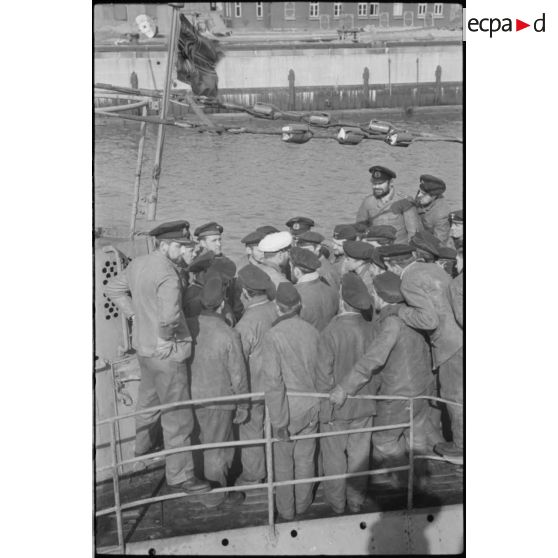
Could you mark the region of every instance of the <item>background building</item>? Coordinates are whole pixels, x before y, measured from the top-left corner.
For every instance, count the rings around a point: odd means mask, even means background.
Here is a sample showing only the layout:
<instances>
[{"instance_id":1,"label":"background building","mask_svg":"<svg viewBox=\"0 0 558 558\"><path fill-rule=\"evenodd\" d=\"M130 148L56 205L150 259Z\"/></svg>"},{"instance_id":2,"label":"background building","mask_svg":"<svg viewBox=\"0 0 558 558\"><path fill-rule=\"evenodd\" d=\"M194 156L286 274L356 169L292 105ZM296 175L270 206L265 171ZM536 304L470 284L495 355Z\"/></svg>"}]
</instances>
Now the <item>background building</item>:
<instances>
[{"instance_id":1,"label":"background building","mask_svg":"<svg viewBox=\"0 0 558 558\"><path fill-rule=\"evenodd\" d=\"M210 15L221 17L229 30L247 32L264 30L325 31L343 28L421 28L460 28L462 23L462 8L460 4L433 3L333 2L210 2L204 3L186 2L183 12L190 15L199 14L202 21ZM160 34L165 35L169 32L169 19L170 11L167 4L96 4L94 15L94 29L96 33L103 31L112 31L116 33L134 32L136 16L143 13L153 18L158 26Z\"/></svg>"},{"instance_id":2,"label":"background building","mask_svg":"<svg viewBox=\"0 0 558 558\"><path fill-rule=\"evenodd\" d=\"M304 30L325 30L341 28L359 28L367 26L380 27L448 27L461 25L462 6L458 4L432 3L388 3L378 2L372 3L338 2L221 2L226 25L233 29Z\"/></svg>"}]
</instances>

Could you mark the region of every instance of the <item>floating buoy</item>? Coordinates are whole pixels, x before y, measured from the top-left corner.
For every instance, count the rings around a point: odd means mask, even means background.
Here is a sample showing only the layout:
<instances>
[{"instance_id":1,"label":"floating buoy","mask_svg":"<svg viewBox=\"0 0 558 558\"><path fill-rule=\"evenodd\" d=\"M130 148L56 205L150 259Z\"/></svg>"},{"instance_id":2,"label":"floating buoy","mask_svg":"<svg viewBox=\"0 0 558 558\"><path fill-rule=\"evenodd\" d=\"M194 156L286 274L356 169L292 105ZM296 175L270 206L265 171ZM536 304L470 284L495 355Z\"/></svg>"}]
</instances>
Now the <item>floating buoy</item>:
<instances>
[{"instance_id":1,"label":"floating buoy","mask_svg":"<svg viewBox=\"0 0 558 558\"><path fill-rule=\"evenodd\" d=\"M313 134L307 125L297 124L294 124L282 127L282 133L281 140L290 143L294 143L301 144L307 142L313 135Z\"/></svg>"},{"instance_id":2,"label":"floating buoy","mask_svg":"<svg viewBox=\"0 0 558 558\"><path fill-rule=\"evenodd\" d=\"M412 135L406 132L403 132L395 130L385 137L385 142L393 146L398 146L407 147L411 144L414 139Z\"/></svg>"},{"instance_id":3,"label":"floating buoy","mask_svg":"<svg viewBox=\"0 0 558 558\"><path fill-rule=\"evenodd\" d=\"M368 127L371 132L375 133L384 134L388 134L393 129L391 123L374 120L371 120Z\"/></svg>"},{"instance_id":4,"label":"floating buoy","mask_svg":"<svg viewBox=\"0 0 558 558\"><path fill-rule=\"evenodd\" d=\"M252 112L257 116L268 118L273 118L274 116L275 110L273 106L265 103L256 102L252 108Z\"/></svg>"},{"instance_id":5,"label":"floating buoy","mask_svg":"<svg viewBox=\"0 0 558 558\"><path fill-rule=\"evenodd\" d=\"M336 139L340 144L345 145L355 145L360 143L364 137L364 134L360 128L352 127L342 127L339 131Z\"/></svg>"},{"instance_id":6,"label":"floating buoy","mask_svg":"<svg viewBox=\"0 0 558 558\"><path fill-rule=\"evenodd\" d=\"M309 116L307 120L310 124L319 125L325 125L329 124L331 120L331 116L329 114L325 113L320 113L316 114L313 114Z\"/></svg>"}]
</instances>

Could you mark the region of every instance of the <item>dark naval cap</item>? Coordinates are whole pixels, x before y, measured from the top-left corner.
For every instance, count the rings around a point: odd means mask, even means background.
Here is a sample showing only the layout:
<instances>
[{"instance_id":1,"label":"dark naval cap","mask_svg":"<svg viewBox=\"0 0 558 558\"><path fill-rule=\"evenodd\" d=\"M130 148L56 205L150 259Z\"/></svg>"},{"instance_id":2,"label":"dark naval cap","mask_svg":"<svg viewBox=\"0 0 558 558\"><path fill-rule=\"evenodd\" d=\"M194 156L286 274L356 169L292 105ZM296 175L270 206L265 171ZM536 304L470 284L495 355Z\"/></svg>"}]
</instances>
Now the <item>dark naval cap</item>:
<instances>
[{"instance_id":1,"label":"dark naval cap","mask_svg":"<svg viewBox=\"0 0 558 558\"><path fill-rule=\"evenodd\" d=\"M431 175L425 174L420 176L420 183L419 188L424 192L431 195L439 195L445 192L446 188L445 182L441 179Z\"/></svg>"},{"instance_id":2,"label":"dark naval cap","mask_svg":"<svg viewBox=\"0 0 558 558\"><path fill-rule=\"evenodd\" d=\"M371 245L361 241L347 240L343 245L343 249L345 254L350 257L355 259L366 260L370 259L372 255L373 251L373 247Z\"/></svg>"},{"instance_id":3,"label":"dark naval cap","mask_svg":"<svg viewBox=\"0 0 558 558\"><path fill-rule=\"evenodd\" d=\"M235 276L236 272L236 265L233 261L226 257L222 256L215 256L211 264L210 271L214 271L220 273L223 277L225 279L230 281Z\"/></svg>"},{"instance_id":4,"label":"dark naval cap","mask_svg":"<svg viewBox=\"0 0 558 558\"><path fill-rule=\"evenodd\" d=\"M357 222L352 225L355 229L358 235L362 235L364 233L368 230L368 222L366 221L361 221Z\"/></svg>"},{"instance_id":5,"label":"dark naval cap","mask_svg":"<svg viewBox=\"0 0 558 558\"><path fill-rule=\"evenodd\" d=\"M317 232L308 230L299 235L298 238L299 243L320 244L325 240L324 236Z\"/></svg>"},{"instance_id":6,"label":"dark naval cap","mask_svg":"<svg viewBox=\"0 0 558 558\"><path fill-rule=\"evenodd\" d=\"M371 178L373 183L377 183L379 184L387 181L388 180L396 178L396 173L386 167L378 165L376 165L369 168L369 172L372 174Z\"/></svg>"},{"instance_id":7,"label":"dark naval cap","mask_svg":"<svg viewBox=\"0 0 558 558\"><path fill-rule=\"evenodd\" d=\"M189 243L191 238L189 230L190 226L189 222L185 220L179 220L170 222L162 223L147 233L159 240L166 240L175 241L181 243Z\"/></svg>"},{"instance_id":8,"label":"dark naval cap","mask_svg":"<svg viewBox=\"0 0 558 558\"><path fill-rule=\"evenodd\" d=\"M438 249L439 254L439 258L442 259L456 260L457 251L453 248L444 246L440 246Z\"/></svg>"},{"instance_id":9,"label":"dark naval cap","mask_svg":"<svg viewBox=\"0 0 558 558\"><path fill-rule=\"evenodd\" d=\"M379 248L373 248L373 251L370 260L370 262L374 264L384 270L387 270L387 266L385 264L379 251Z\"/></svg>"},{"instance_id":10,"label":"dark naval cap","mask_svg":"<svg viewBox=\"0 0 558 558\"><path fill-rule=\"evenodd\" d=\"M344 240L356 240L357 232L355 228L352 224L339 224L334 227L333 234L333 239Z\"/></svg>"},{"instance_id":11,"label":"dark naval cap","mask_svg":"<svg viewBox=\"0 0 558 558\"><path fill-rule=\"evenodd\" d=\"M200 226L194 230L194 235L199 238L211 235L217 235L221 234L224 230L222 226L215 222L211 222Z\"/></svg>"},{"instance_id":12,"label":"dark naval cap","mask_svg":"<svg viewBox=\"0 0 558 558\"><path fill-rule=\"evenodd\" d=\"M411 246L429 253L437 257L439 256L439 251L440 243L439 239L427 231L419 231L411 238L410 245Z\"/></svg>"},{"instance_id":13,"label":"dark naval cap","mask_svg":"<svg viewBox=\"0 0 558 558\"><path fill-rule=\"evenodd\" d=\"M278 232L280 231L276 228L270 225L264 225L259 227L255 230L258 232L262 232L265 235Z\"/></svg>"},{"instance_id":14,"label":"dark naval cap","mask_svg":"<svg viewBox=\"0 0 558 558\"><path fill-rule=\"evenodd\" d=\"M363 310L369 309L372 304L371 299L365 284L359 276L356 273L350 272L343 275L342 280L341 294L344 301L351 306L358 309Z\"/></svg>"},{"instance_id":15,"label":"dark naval cap","mask_svg":"<svg viewBox=\"0 0 558 558\"><path fill-rule=\"evenodd\" d=\"M377 294L385 301L392 304L404 302L404 298L400 290L401 280L399 276L391 272L387 271L374 277L373 284Z\"/></svg>"},{"instance_id":16,"label":"dark naval cap","mask_svg":"<svg viewBox=\"0 0 558 558\"><path fill-rule=\"evenodd\" d=\"M301 301L300 295L292 283L288 282L280 282L277 288L276 297L276 302L288 307L292 307L300 303Z\"/></svg>"},{"instance_id":17,"label":"dark naval cap","mask_svg":"<svg viewBox=\"0 0 558 558\"><path fill-rule=\"evenodd\" d=\"M290 249L290 258L293 265L302 269L306 271L312 272L317 270L321 265L319 258L313 253L306 249L296 246Z\"/></svg>"},{"instance_id":18,"label":"dark naval cap","mask_svg":"<svg viewBox=\"0 0 558 558\"><path fill-rule=\"evenodd\" d=\"M252 264L248 264L239 270L238 276L241 284L244 287L256 291L265 291L269 290L271 285L273 285L269 276L263 271L254 265Z\"/></svg>"},{"instance_id":19,"label":"dark naval cap","mask_svg":"<svg viewBox=\"0 0 558 558\"><path fill-rule=\"evenodd\" d=\"M290 219L286 222L286 226L290 228L293 235L298 235L308 230L312 227L315 226L315 222L311 219L306 217L302 217L294 217Z\"/></svg>"},{"instance_id":20,"label":"dark naval cap","mask_svg":"<svg viewBox=\"0 0 558 558\"><path fill-rule=\"evenodd\" d=\"M215 255L211 250L200 255L196 256L188 267L188 271L193 273L197 273L202 271L206 271L212 265Z\"/></svg>"},{"instance_id":21,"label":"dark naval cap","mask_svg":"<svg viewBox=\"0 0 558 558\"><path fill-rule=\"evenodd\" d=\"M410 256L412 255L415 249L411 246L407 244L392 244L390 245L380 246L377 250L379 255L383 261L395 258Z\"/></svg>"},{"instance_id":22,"label":"dark naval cap","mask_svg":"<svg viewBox=\"0 0 558 558\"><path fill-rule=\"evenodd\" d=\"M220 305L224 298L224 293L225 291L223 281L219 274L215 274L208 278L205 282L200 296L200 300L203 306L212 308Z\"/></svg>"},{"instance_id":23,"label":"dark naval cap","mask_svg":"<svg viewBox=\"0 0 558 558\"><path fill-rule=\"evenodd\" d=\"M391 242L395 240L396 236L396 230L394 226L388 225L378 225L369 227L367 231L364 233L363 238L374 240L381 241Z\"/></svg>"},{"instance_id":24,"label":"dark naval cap","mask_svg":"<svg viewBox=\"0 0 558 558\"><path fill-rule=\"evenodd\" d=\"M256 231L250 233L241 239L241 243L245 244L246 246L257 245L268 233L261 231L256 230Z\"/></svg>"},{"instance_id":25,"label":"dark naval cap","mask_svg":"<svg viewBox=\"0 0 558 558\"><path fill-rule=\"evenodd\" d=\"M450 222L463 223L464 219L463 210L461 209L462 210L453 211L449 213L449 218Z\"/></svg>"}]
</instances>

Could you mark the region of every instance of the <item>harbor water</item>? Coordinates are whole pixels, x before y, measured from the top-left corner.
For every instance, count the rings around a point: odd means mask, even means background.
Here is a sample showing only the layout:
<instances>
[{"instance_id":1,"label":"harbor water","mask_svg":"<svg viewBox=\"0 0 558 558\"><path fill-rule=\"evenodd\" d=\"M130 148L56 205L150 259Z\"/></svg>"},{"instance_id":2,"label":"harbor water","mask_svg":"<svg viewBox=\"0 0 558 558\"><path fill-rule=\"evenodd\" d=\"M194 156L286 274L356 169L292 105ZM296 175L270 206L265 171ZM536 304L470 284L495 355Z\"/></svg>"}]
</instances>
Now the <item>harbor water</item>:
<instances>
[{"instance_id":1,"label":"harbor water","mask_svg":"<svg viewBox=\"0 0 558 558\"><path fill-rule=\"evenodd\" d=\"M217 221L224 226L223 252L236 261L244 252L240 239L257 227L266 224L282 229L289 218L298 215L312 217L316 222L315 230L330 238L334 224L354 222L357 210L363 198L371 193L369 167L376 164L387 166L397 173L396 186L399 192L415 196L421 174L432 174L443 179L447 186L446 197L452 209L460 209L462 205L463 175L463 144L438 141L416 142L407 148L393 147L381 141L363 141L357 146L342 146L334 140L313 139L303 145L287 144L276 135L242 134L209 134L167 126L157 211L157 221L183 219L190 221L192 230L207 221ZM125 230L129 228L140 125L136 122L95 118L94 182L95 226ZM462 111L454 109L425 111L404 118L398 113L380 118L411 131L462 138ZM143 165L141 195L149 195L157 132L156 125L148 125ZM219 124L258 127L264 130L279 130L285 121L262 121L244 117L218 115ZM370 111L335 115L345 121L365 123L373 117ZM153 226L139 216L137 228L142 231Z\"/></svg>"}]
</instances>

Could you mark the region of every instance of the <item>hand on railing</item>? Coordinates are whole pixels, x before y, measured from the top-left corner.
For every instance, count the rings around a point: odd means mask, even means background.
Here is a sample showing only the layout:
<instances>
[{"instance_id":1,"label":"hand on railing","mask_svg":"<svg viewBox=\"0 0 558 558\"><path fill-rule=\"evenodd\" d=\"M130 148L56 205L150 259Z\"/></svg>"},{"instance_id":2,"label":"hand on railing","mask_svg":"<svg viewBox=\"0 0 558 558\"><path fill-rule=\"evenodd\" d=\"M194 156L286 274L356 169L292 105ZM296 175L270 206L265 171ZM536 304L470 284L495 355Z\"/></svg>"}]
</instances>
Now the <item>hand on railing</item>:
<instances>
[{"instance_id":1,"label":"hand on railing","mask_svg":"<svg viewBox=\"0 0 558 558\"><path fill-rule=\"evenodd\" d=\"M248 420L249 416L249 411L247 407L245 406L237 406L236 412L233 421L234 424L242 424L246 422Z\"/></svg>"},{"instance_id":2,"label":"hand on railing","mask_svg":"<svg viewBox=\"0 0 558 558\"><path fill-rule=\"evenodd\" d=\"M290 436L287 427L283 427L281 428L274 428L273 431L275 437L280 441L285 442L290 441Z\"/></svg>"},{"instance_id":3,"label":"hand on railing","mask_svg":"<svg viewBox=\"0 0 558 558\"><path fill-rule=\"evenodd\" d=\"M342 406L343 405L348 395L346 391L339 385L336 385L333 390L329 394L329 399L332 404Z\"/></svg>"}]
</instances>

